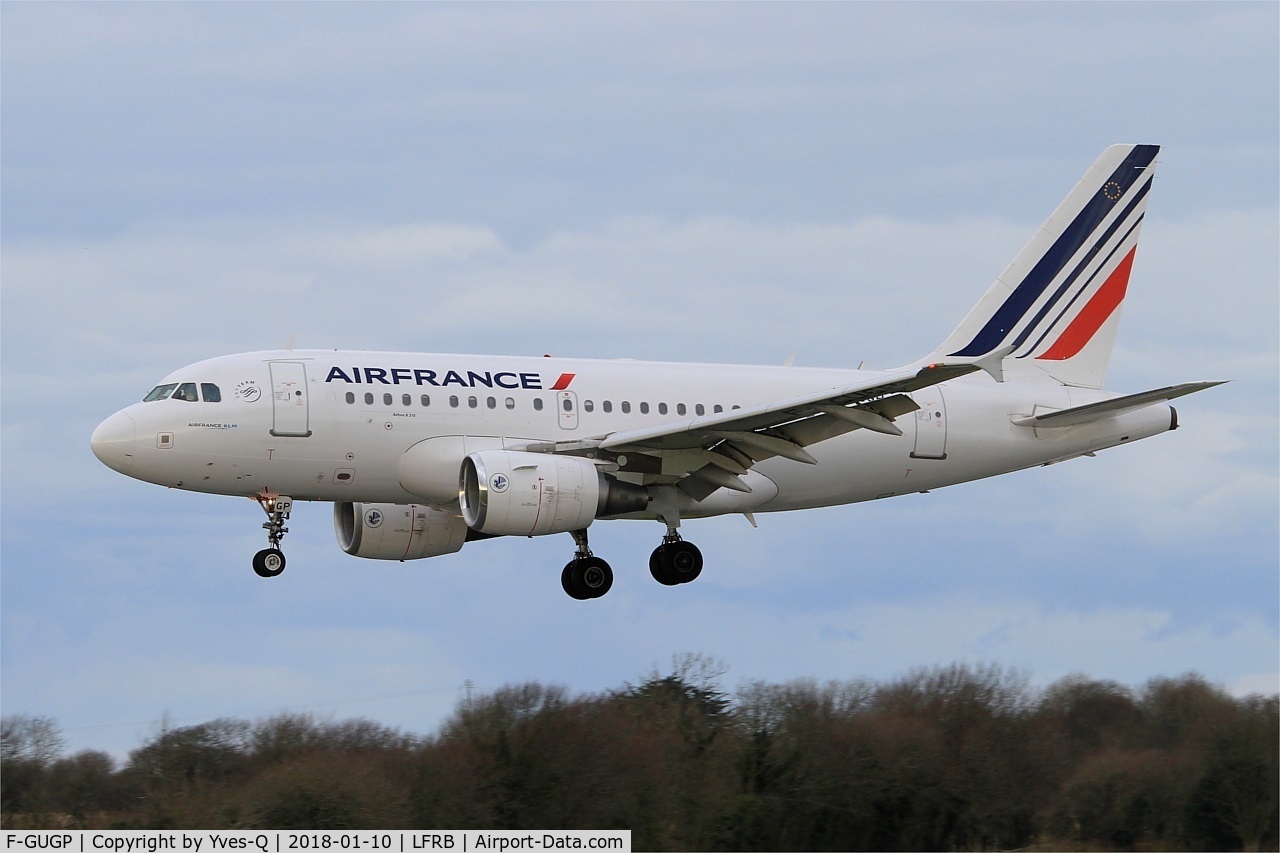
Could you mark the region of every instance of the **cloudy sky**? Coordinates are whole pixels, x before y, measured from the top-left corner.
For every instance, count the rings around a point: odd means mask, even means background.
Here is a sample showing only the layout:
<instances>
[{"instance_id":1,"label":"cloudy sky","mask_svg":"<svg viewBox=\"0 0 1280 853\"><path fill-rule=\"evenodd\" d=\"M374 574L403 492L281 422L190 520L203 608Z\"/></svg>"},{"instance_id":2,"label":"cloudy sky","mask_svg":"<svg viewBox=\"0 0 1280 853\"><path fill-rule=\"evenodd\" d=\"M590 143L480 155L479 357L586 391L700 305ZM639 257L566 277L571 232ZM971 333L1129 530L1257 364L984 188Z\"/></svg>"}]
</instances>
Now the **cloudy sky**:
<instances>
[{"instance_id":1,"label":"cloudy sky","mask_svg":"<svg viewBox=\"0 0 1280 853\"><path fill-rule=\"evenodd\" d=\"M1074 671L1130 684L1195 670L1235 693L1278 690L1278 106L1280 8L1273 4L816 4L808 5L6 4L1 8L3 355L3 712L54 716L72 747L127 753L158 726L291 710L374 719L425 734L452 710L468 680L482 690L531 679L588 691L621 686L689 651L721 659L728 689L752 679L892 677L915 667L969 660L1021 668L1040 686ZM889 368L926 354L947 334L1102 148L1116 141L1164 145L1108 386L1127 393L1193 379L1232 380L1179 403L1183 429L1098 457L882 503L760 517L759 531L738 517L692 522L684 530L708 558L698 583L668 590L645 570L660 525L612 522L592 527L592 544L619 575L607 598L580 604L563 595L557 575L573 549L569 536L475 543L453 556L406 564L356 560L337 549L327 505L300 506L291 523L286 574L264 582L248 566L264 538L253 502L164 490L114 474L89 453L92 428L178 366L220 354L285 346L608 357Z\"/></svg>"}]
</instances>

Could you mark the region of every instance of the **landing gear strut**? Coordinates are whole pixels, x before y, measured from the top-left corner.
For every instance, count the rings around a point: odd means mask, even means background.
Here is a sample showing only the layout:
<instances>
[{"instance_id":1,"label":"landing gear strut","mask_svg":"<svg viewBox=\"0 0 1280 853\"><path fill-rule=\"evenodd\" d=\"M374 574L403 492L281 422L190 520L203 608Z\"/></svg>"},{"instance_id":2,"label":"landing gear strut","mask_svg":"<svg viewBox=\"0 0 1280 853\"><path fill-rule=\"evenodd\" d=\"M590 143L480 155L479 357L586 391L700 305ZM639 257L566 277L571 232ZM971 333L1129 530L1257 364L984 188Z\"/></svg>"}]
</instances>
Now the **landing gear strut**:
<instances>
[{"instance_id":1,"label":"landing gear strut","mask_svg":"<svg viewBox=\"0 0 1280 853\"><path fill-rule=\"evenodd\" d=\"M593 556L588 546L586 529L570 531L577 546L574 559L565 566L562 572L562 587L567 594L578 600L584 600L601 597L608 592L613 583L613 573L609 564L603 559Z\"/></svg>"},{"instance_id":2,"label":"landing gear strut","mask_svg":"<svg viewBox=\"0 0 1280 853\"><path fill-rule=\"evenodd\" d=\"M288 530L283 524L290 516L293 500L287 496L261 494L256 497L259 503L270 519L261 526L268 532L269 547L258 552L253 559L253 568L256 574L265 578L277 576L283 572L286 564L285 557L279 547L280 541Z\"/></svg>"}]
</instances>

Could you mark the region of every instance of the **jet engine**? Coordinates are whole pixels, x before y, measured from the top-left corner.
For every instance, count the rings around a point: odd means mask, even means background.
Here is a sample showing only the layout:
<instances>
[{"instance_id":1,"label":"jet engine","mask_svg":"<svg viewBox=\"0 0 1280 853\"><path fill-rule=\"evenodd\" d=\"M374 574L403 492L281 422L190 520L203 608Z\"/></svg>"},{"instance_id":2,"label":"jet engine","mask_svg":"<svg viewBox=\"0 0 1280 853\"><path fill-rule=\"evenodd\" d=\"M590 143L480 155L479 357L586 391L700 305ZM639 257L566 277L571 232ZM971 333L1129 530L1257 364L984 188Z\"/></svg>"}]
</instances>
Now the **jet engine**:
<instances>
[{"instance_id":1,"label":"jet engine","mask_svg":"<svg viewBox=\"0 0 1280 853\"><path fill-rule=\"evenodd\" d=\"M590 460L567 456L519 451L491 450L469 454L463 461L460 476L460 497L463 519L472 530L485 534L532 536L586 529L596 518L642 511L648 506L649 494L644 487L624 482L601 473Z\"/></svg>"},{"instance_id":2,"label":"jet engine","mask_svg":"<svg viewBox=\"0 0 1280 853\"><path fill-rule=\"evenodd\" d=\"M421 505L410 505L340 502L334 504L334 522L339 545L348 554L364 558L406 561L459 552L466 540L469 529L460 516Z\"/></svg>"}]
</instances>

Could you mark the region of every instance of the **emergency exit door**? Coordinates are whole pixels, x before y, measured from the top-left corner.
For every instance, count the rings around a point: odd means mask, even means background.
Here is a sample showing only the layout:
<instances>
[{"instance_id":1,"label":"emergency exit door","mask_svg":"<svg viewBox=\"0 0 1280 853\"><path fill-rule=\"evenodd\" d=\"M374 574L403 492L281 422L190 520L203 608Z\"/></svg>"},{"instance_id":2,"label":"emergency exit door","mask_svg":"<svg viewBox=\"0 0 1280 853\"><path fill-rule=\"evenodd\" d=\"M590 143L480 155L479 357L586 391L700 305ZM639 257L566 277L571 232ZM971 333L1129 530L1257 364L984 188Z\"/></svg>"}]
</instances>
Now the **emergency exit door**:
<instances>
[{"instance_id":1,"label":"emergency exit door","mask_svg":"<svg viewBox=\"0 0 1280 853\"><path fill-rule=\"evenodd\" d=\"M310 436L308 394L305 365L299 362L269 362L272 383L273 427L270 435L279 436L305 437Z\"/></svg>"},{"instance_id":2,"label":"emergency exit door","mask_svg":"<svg viewBox=\"0 0 1280 853\"><path fill-rule=\"evenodd\" d=\"M578 428L578 402L576 393L571 391L558 391L557 396L557 405L559 412L559 423L561 428L570 430Z\"/></svg>"}]
</instances>

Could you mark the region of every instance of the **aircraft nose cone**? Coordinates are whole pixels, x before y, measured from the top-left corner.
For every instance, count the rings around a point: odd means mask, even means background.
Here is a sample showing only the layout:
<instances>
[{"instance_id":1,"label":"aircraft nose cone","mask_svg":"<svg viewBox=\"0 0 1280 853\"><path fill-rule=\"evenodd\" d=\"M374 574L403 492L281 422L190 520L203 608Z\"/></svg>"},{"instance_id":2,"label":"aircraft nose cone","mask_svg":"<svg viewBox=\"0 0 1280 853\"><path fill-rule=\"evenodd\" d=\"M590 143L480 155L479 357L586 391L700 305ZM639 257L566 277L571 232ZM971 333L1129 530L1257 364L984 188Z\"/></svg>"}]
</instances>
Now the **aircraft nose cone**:
<instances>
[{"instance_id":1,"label":"aircraft nose cone","mask_svg":"<svg viewBox=\"0 0 1280 853\"><path fill-rule=\"evenodd\" d=\"M135 447L135 423L129 415L121 411L110 416L97 427L91 436L91 446L94 454L103 464L116 471L127 475L133 462Z\"/></svg>"}]
</instances>

